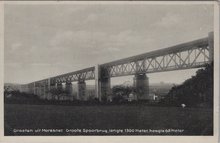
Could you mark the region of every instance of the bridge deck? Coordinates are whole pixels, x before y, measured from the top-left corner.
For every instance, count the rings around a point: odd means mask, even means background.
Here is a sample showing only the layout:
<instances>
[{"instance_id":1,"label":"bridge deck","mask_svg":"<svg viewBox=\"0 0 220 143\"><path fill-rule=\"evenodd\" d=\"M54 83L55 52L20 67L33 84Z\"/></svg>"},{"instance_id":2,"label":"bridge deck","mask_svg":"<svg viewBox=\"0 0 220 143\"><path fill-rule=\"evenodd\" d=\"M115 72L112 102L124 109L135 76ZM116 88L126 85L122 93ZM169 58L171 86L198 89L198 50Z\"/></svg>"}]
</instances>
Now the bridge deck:
<instances>
[{"instance_id":1,"label":"bridge deck","mask_svg":"<svg viewBox=\"0 0 220 143\"><path fill-rule=\"evenodd\" d=\"M166 48L149 52L142 54L122 59L102 64L98 66L101 70L106 72L104 76L113 77L119 76L132 75L140 73L149 73L166 71L186 69L192 68L196 68L204 66L212 61L213 55L213 47L209 45L213 42L212 40L210 44L210 34L209 37L203 38L185 43ZM95 79L95 73L96 67L90 67L85 69L84 69L64 74L37 81L30 83L30 85L37 84L53 84L57 83L70 82L84 80L88 80ZM98 76L102 76L104 75L100 75Z\"/></svg>"}]
</instances>

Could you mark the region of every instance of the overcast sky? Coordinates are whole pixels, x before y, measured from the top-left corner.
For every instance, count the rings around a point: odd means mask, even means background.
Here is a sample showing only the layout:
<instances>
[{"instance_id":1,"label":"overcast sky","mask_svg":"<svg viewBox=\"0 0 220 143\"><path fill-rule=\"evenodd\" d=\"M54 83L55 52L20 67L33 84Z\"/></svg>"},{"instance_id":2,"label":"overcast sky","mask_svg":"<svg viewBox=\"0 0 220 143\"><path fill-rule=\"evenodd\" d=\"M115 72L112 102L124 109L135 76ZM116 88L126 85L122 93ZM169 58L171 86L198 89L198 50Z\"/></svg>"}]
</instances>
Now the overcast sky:
<instances>
[{"instance_id":1,"label":"overcast sky","mask_svg":"<svg viewBox=\"0 0 220 143\"><path fill-rule=\"evenodd\" d=\"M78 4L58 5L17 5L13 4L5 6L5 47L4 51L5 67L5 82L18 83L26 83L61 74L119 59L178 44L205 37L208 35L208 32L213 31L213 5L170 5L113 5L82 5ZM149 74L150 80L153 83L162 81L176 83L180 83L194 74L196 70L179 71L155 74ZM124 78L114 78L113 82L128 80ZM129 79L133 79L130 75Z\"/></svg>"}]
</instances>

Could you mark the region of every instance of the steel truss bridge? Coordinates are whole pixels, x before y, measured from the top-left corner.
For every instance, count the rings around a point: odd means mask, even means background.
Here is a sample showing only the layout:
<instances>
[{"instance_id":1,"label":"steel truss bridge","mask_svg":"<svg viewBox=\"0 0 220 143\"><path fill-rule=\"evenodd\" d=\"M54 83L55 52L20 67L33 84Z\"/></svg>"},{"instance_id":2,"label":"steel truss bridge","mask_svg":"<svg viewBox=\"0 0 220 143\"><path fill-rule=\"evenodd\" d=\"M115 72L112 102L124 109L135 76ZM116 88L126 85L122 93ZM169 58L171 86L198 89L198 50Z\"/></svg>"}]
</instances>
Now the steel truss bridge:
<instances>
[{"instance_id":1,"label":"steel truss bridge","mask_svg":"<svg viewBox=\"0 0 220 143\"><path fill-rule=\"evenodd\" d=\"M143 91L138 94L142 94L140 99L146 99L149 91L148 86L148 79L146 75L148 73L162 72L169 71L196 68L202 67L213 62L214 50L213 46L214 42L213 37L214 37L213 32L210 32L207 37L189 42L158 50L153 51L146 53L123 59L118 60L111 62L98 65L84 69L64 74L37 81L27 84L30 93L39 95L43 98L46 98L51 89L58 88L62 88L62 83L66 83L66 90L71 92L71 82L78 82L78 98L87 96L85 94L86 85L85 80L95 80L96 90L96 96L100 101L103 96L108 96L111 91L110 81L111 77L115 77L131 75L135 75L135 85L138 90L136 91Z\"/></svg>"}]
</instances>

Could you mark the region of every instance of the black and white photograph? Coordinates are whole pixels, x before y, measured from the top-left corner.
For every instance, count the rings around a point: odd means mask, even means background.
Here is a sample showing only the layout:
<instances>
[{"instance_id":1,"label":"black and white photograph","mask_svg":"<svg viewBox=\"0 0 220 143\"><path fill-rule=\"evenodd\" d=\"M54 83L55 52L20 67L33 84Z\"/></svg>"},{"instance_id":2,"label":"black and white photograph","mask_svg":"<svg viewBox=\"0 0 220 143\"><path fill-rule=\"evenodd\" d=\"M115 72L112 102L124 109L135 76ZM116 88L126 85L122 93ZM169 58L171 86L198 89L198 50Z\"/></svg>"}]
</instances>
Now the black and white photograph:
<instances>
[{"instance_id":1,"label":"black and white photograph","mask_svg":"<svg viewBox=\"0 0 220 143\"><path fill-rule=\"evenodd\" d=\"M169 136L214 137L218 131L218 127L215 109L219 94L217 89L219 81L219 49L216 28L215 10L218 4L214 2L159 3L137 2L76 2L64 3L58 2L4 2L4 35L3 71L4 75L3 86L3 122L4 137L21 136L69 136L73 137L80 136L90 137L95 136L128 136L137 137L159 136Z\"/></svg>"}]
</instances>

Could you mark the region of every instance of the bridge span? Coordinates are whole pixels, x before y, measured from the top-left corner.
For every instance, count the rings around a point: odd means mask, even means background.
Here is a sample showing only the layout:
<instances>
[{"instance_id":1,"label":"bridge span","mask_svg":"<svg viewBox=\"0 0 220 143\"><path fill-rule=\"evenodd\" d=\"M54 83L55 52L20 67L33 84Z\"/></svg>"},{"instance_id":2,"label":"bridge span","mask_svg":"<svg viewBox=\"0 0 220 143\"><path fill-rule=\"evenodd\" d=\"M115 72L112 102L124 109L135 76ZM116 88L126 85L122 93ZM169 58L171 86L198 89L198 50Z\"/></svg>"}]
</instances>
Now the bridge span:
<instances>
[{"instance_id":1,"label":"bridge span","mask_svg":"<svg viewBox=\"0 0 220 143\"><path fill-rule=\"evenodd\" d=\"M95 89L96 97L101 101L103 96L107 96L111 94L111 77L117 77L121 76L134 75L134 84L136 88L137 94L139 99L147 99L149 92L149 84L147 74L151 73L168 71L188 69L195 68L203 67L213 61L214 51L214 47L213 32L210 32L207 37L184 43L163 49L157 50L127 58L114 61L98 65L84 69L60 75L37 81L27 84L30 93L38 95L44 99L50 91L55 88L57 89L62 88L62 84L65 83L65 90L71 94L72 86L72 82L78 82L78 98L85 99L86 80L95 80Z\"/></svg>"}]
</instances>

